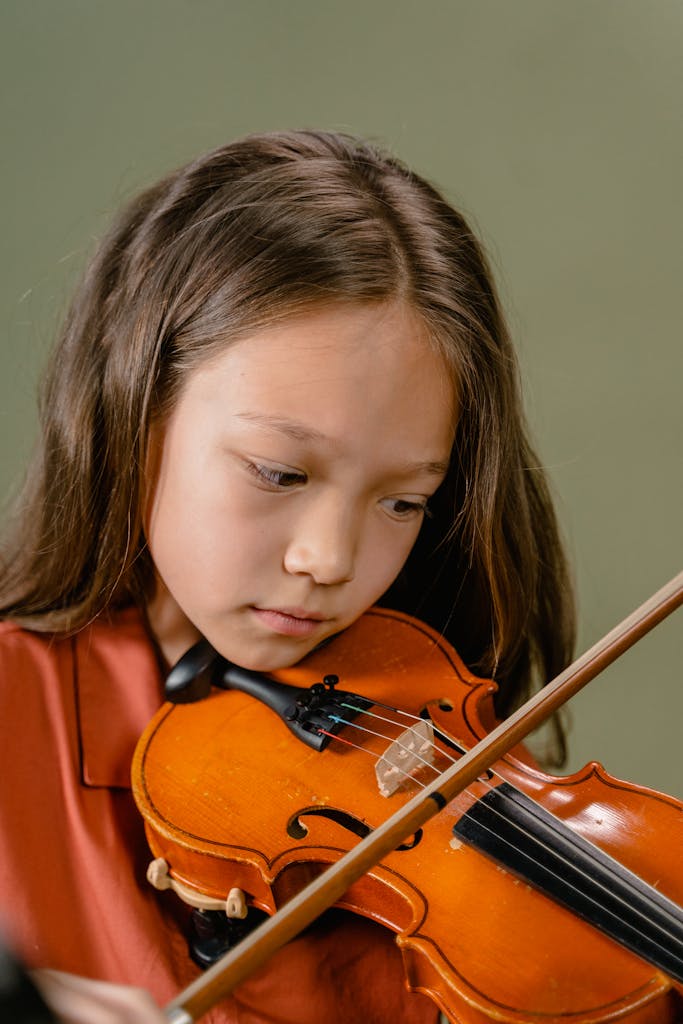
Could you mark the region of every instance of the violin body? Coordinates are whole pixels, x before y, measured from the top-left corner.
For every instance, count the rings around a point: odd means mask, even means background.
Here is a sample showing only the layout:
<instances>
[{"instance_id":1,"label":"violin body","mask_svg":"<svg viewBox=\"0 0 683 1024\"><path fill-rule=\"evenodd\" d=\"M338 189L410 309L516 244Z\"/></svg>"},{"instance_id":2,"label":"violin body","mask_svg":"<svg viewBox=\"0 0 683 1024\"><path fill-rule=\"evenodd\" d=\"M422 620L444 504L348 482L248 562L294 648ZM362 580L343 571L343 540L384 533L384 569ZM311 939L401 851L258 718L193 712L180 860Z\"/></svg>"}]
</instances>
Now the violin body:
<instances>
[{"instance_id":1,"label":"violin body","mask_svg":"<svg viewBox=\"0 0 683 1024\"><path fill-rule=\"evenodd\" d=\"M272 674L283 682L306 688L334 672L343 688L372 700L376 714L389 716L383 704L432 720L436 730L434 765L420 765L387 796L381 793L374 768L400 730L361 715L321 752L303 744L277 715L244 692L216 691L198 703L162 706L140 740L133 764L133 786L152 852L168 862L172 876L191 891L222 899L235 887L244 891L250 904L271 914L356 843L363 829L376 827L454 756L451 740L469 749L495 725L492 699L496 685L471 675L451 647L430 628L400 613L373 608L348 630L295 666ZM539 1021L543 1024L589 1024L626 1019L643 1024L665 1024L683 1019L683 986L459 838L453 828L483 794L505 781L522 791L677 904L683 902L681 805L671 798L610 778L596 762L570 777L556 778L537 771L521 748L496 766L497 774L464 793L348 890L338 905L371 918L394 931L403 956L408 987L427 993L451 1020L470 1023Z\"/></svg>"}]
</instances>

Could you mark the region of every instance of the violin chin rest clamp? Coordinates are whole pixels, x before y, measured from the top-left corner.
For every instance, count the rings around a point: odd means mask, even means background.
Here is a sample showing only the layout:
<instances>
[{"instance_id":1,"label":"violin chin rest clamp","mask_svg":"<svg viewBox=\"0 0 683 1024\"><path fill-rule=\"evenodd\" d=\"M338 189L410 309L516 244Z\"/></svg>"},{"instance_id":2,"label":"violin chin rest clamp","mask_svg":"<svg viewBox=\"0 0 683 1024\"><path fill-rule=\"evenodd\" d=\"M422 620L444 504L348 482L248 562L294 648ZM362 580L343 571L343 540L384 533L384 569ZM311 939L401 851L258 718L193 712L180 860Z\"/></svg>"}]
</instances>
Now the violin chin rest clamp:
<instances>
[{"instance_id":1,"label":"violin chin rest clamp","mask_svg":"<svg viewBox=\"0 0 683 1024\"><path fill-rule=\"evenodd\" d=\"M154 888L160 891L172 889L183 902L196 909L202 910L223 911L229 919L246 919L248 908L246 897L243 891L238 888L231 889L226 898L222 899L208 896L178 881L171 876L168 863L162 858L157 858L150 862L147 872L147 879Z\"/></svg>"}]
</instances>

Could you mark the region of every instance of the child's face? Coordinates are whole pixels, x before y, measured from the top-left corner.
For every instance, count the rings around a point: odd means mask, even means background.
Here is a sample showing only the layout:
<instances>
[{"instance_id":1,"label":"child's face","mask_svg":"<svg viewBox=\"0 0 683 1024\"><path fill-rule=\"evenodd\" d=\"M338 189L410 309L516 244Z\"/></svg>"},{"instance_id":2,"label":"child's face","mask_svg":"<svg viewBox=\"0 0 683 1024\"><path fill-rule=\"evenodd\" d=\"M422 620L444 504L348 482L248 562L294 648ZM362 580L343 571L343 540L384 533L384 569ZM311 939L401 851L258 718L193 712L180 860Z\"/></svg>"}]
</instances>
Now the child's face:
<instances>
[{"instance_id":1,"label":"child's face","mask_svg":"<svg viewBox=\"0 0 683 1024\"><path fill-rule=\"evenodd\" d=\"M226 658L251 669L268 670L293 664L329 636L345 628L384 593L400 571L420 530L423 505L444 477L452 443L455 417L453 386L443 360L427 343L418 319L404 305L331 305L252 334L191 374L176 406L152 447L153 485L146 520L146 534L159 581L149 608L150 623L169 661L173 661L202 634Z\"/></svg>"}]
</instances>

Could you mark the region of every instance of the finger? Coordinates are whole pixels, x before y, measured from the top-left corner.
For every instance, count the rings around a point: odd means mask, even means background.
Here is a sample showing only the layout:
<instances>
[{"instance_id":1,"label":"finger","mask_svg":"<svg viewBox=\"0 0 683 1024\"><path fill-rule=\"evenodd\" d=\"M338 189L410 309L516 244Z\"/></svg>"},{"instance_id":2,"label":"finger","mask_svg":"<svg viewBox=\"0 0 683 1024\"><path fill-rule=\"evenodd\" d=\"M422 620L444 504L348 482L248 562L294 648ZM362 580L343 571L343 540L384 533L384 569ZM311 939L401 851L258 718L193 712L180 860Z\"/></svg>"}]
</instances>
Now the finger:
<instances>
[{"instance_id":1,"label":"finger","mask_svg":"<svg viewBox=\"0 0 683 1024\"><path fill-rule=\"evenodd\" d=\"M33 978L47 1004L63 1024L168 1024L167 1018L155 1003L150 994L143 989L84 978L74 975L48 969L33 972Z\"/></svg>"}]
</instances>

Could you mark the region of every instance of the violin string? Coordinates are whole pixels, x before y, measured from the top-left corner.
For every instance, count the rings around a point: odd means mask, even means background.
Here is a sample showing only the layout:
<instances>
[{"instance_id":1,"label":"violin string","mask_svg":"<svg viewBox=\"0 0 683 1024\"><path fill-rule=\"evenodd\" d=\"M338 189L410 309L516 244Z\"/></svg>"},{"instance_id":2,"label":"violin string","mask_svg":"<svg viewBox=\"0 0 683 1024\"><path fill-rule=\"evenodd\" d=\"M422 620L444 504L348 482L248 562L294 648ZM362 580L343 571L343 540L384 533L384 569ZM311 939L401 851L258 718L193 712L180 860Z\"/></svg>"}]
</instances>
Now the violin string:
<instances>
[{"instance_id":1,"label":"violin string","mask_svg":"<svg viewBox=\"0 0 683 1024\"><path fill-rule=\"evenodd\" d=\"M347 703L342 702L341 706L351 710L365 714L374 719L385 722L391 725L401 727L400 724L386 717L370 711L361 709ZM438 776L439 770L434 767L430 762L416 754L407 747L398 739L391 741L408 752L412 752L426 767L432 768ZM439 752L452 764L456 764L456 758L439 749L433 742L429 741L433 749ZM355 721L351 722L338 718L336 720L348 725L356 725ZM414 719L419 722L426 721L416 716L404 713L409 717ZM373 733L381 738L389 740L391 738L382 733ZM388 706L381 705L389 710L395 710L400 714L399 709L388 708ZM333 715L329 717L335 720ZM356 727L362 729L361 725Z\"/></svg>"},{"instance_id":2,"label":"violin string","mask_svg":"<svg viewBox=\"0 0 683 1024\"><path fill-rule=\"evenodd\" d=\"M544 849L550 853L554 853L569 867L579 871L582 876L590 881L640 917L654 926L670 940L676 941L675 936L663 926L649 919L645 913L631 906L626 899L610 891L608 887L577 866L572 860L555 850L516 822L510 820L496 808L488 808L496 817L510 825L523 836L530 836ZM356 721L349 721L337 716L328 716L337 722L385 740L392 740L386 734L375 731L359 725ZM341 704L349 709L391 724L400 728L400 724L367 709L359 708L349 704ZM425 721L420 716L381 703L380 705L386 709L418 722ZM552 826L557 833L563 835L566 839L566 829L558 818L551 812L545 812L550 815L554 822ZM578 887L567 881L565 877L548 869L551 875L576 892L580 892ZM497 772L491 768L491 774L507 784L516 793L523 796L526 795ZM413 775L397 766L406 779L410 778L413 783L421 788L426 788L426 784L419 781ZM422 761L426 767L432 769L437 775L442 773L435 766L416 755ZM452 763L456 760L432 743L432 746ZM492 790L494 786L489 779L483 777L477 780ZM674 924L679 924L675 916L667 908L663 908L666 915L671 919ZM436 735L443 740L447 740L445 735L432 723ZM583 840L597 852L604 853L601 849L589 840ZM371 756L376 756L366 748L356 744L351 744ZM589 899L595 906L600 906L599 901L583 893L584 897ZM337 735L325 733L335 739L342 740ZM400 741L394 740L397 745L406 749ZM521 852L520 847L512 847Z\"/></svg>"},{"instance_id":3,"label":"violin string","mask_svg":"<svg viewBox=\"0 0 683 1024\"><path fill-rule=\"evenodd\" d=\"M356 749L368 755L372 756L371 752L365 747L359 744L354 743L345 738L322 728L318 727L317 731L319 735L324 735L337 742Z\"/></svg>"},{"instance_id":4,"label":"violin string","mask_svg":"<svg viewBox=\"0 0 683 1024\"><path fill-rule=\"evenodd\" d=\"M423 722L427 720L418 715L414 714L378 701L373 701L373 707L378 706L416 722ZM402 724L379 714L368 709L361 708L347 703L341 702L340 706L348 708L358 713L365 714L371 717L375 717L400 728ZM458 753L462 755L467 752L465 748L450 738L436 726L430 716L429 721L435 734L445 743L454 746ZM457 760L444 751L439 751L453 763Z\"/></svg>"},{"instance_id":5,"label":"violin string","mask_svg":"<svg viewBox=\"0 0 683 1024\"><path fill-rule=\"evenodd\" d=\"M384 740L390 739L385 734L359 725L354 721L350 721L329 713L327 717L332 721L348 726L352 726L360 731ZM392 742L423 762L425 766L434 770L438 776L439 771L429 762L413 751L397 739ZM374 756L371 751L361 747L367 753L371 756ZM411 775L407 772L402 772L407 778ZM379 716L371 715L371 717L377 717L382 718ZM435 744L430 744L436 749Z\"/></svg>"},{"instance_id":6,"label":"violin string","mask_svg":"<svg viewBox=\"0 0 683 1024\"><path fill-rule=\"evenodd\" d=\"M400 738L394 739L385 733L375 731L359 725L356 720L349 720L329 714L327 716L333 721L380 738L410 753L437 777L442 773L436 766L401 742ZM401 728L401 724L367 709L357 707L341 701L340 705L356 712ZM433 750L437 752L452 765L456 763L457 759L439 747L432 741L428 741ZM411 719L418 723L426 721L419 716L382 704L381 706ZM427 783L422 783L413 776L410 771L401 770L406 779L410 778L417 785L421 788L426 788ZM440 731L429 718L431 726L440 739L449 743L453 742ZM375 757L374 753L363 747L358 747L370 756ZM459 753L464 754L466 749L455 743ZM490 786L488 779L482 778L481 782ZM336 738L336 734L326 734ZM502 776L497 776L503 781Z\"/></svg>"},{"instance_id":7,"label":"violin string","mask_svg":"<svg viewBox=\"0 0 683 1024\"><path fill-rule=\"evenodd\" d=\"M430 716L429 721L437 738L441 739L443 743L454 746L461 756L468 752L468 748L454 741L444 732L437 727ZM489 778L485 776L480 777L478 781L492 789L494 788L490 781L490 777L496 777L500 782L505 782L521 796L521 791L511 783L506 780L495 768L489 768L486 774ZM401 728L401 724L369 710L342 703L341 705L373 718L377 718ZM421 716L375 701L373 707L378 704L384 708L410 719L417 723L425 721ZM432 743L433 748L437 751L452 764L456 763L458 759L453 757L448 753ZM439 770L429 763L425 762L437 775L441 774ZM356 726L355 721L345 723L351 726ZM392 739L388 736L383 736L388 740Z\"/></svg>"}]
</instances>

